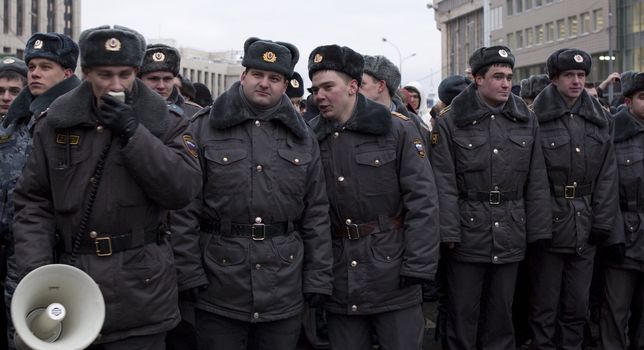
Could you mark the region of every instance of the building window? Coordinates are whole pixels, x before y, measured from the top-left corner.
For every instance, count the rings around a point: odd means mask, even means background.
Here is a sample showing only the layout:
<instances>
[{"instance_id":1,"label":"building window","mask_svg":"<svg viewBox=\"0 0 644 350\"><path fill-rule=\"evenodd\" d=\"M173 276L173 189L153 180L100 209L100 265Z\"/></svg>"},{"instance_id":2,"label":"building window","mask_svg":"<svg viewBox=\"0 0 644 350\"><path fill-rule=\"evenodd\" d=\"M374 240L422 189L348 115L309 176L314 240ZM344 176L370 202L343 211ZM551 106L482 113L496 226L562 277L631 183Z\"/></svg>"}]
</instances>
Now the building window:
<instances>
[{"instance_id":1,"label":"building window","mask_svg":"<svg viewBox=\"0 0 644 350\"><path fill-rule=\"evenodd\" d=\"M536 37L536 44L539 45L544 43L544 30L543 25L538 25L535 27Z\"/></svg>"},{"instance_id":2,"label":"building window","mask_svg":"<svg viewBox=\"0 0 644 350\"><path fill-rule=\"evenodd\" d=\"M3 4L3 32L6 34L10 33L9 32L9 15L10 11L9 4L10 0L5 0Z\"/></svg>"},{"instance_id":3,"label":"building window","mask_svg":"<svg viewBox=\"0 0 644 350\"><path fill-rule=\"evenodd\" d=\"M516 13L519 13L523 12L523 0L516 0L515 5L515 9Z\"/></svg>"},{"instance_id":4,"label":"building window","mask_svg":"<svg viewBox=\"0 0 644 350\"><path fill-rule=\"evenodd\" d=\"M531 9L532 7L532 0L525 0L525 9L526 11Z\"/></svg>"},{"instance_id":5,"label":"building window","mask_svg":"<svg viewBox=\"0 0 644 350\"><path fill-rule=\"evenodd\" d=\"M534 29L532 28L527 28L525 31L526 42L526 46L529 47L533 45L534 45Z\"/></svg>"},{"instance_id":6,"label":"building window","mask_svg":"<svg viewBox=\"0 0 644 350\"><path fill-rule=\"evenodd\" d=\"M563 19L559 19L561 20L557 20L556 25L557 23L558 39L558 40L562 40L565 39L566 35L566 31L565 20Z\"/></svg>"},{"instance_id":7,"label":"building window","mask_svg":"<svg viewBox=\"0 0 644 350\"><path fill-rule=\"evenodd\" d=\"M578 27L577 16L570 16L572 17L568 17L568 22L569 36L572 37L576 36L578 33Z\"/></svg>"},{"instance_id":8,"label":"building window","mask_svg":"<svg viewBox=\"0 0 644 350\"><path fill-rule=\"evenodd\" d=\"M508 33L507 36L507 44L510 49L514 49L515 47L514 37L514 33Z\"/></svg>"},{"instance_id":9,"label":"building window","mask_svg":"<svg viewBox=\"0 0 644 350\"><path fill-rule=\"evenodd\" d=\"M509 16L513 15L514 11L513 10L513 4L514 0L506 0L507 15Z\"/></svg>"},{"instance_id":10,"label":"building window","mask_svg":"<svg viewBox=\"0 0 644 350\"><path fill-rule=\"evenodd\" d=\"M24 33L24 22L23 18L24 14L24 0L16 0L16 35L21 37Z\"/></svg>"},{"instance_id":11,"label":"building window","mask_svg":"<svg viewBox=\"0 0 644 350\"><path fill-rule=\"evenodd\" d=\"M50 32L56 32L56 0L47 0L47 31Z\"/></svg>"},{"instance_id":12,"label":"building window","mask_svg":"<svg viewBox=\"0 0 644 350\"><path fill-rule=\"evenodd\" d=\"M523 31L517 31L515 35L516 37L516 48L520 48L524 47L523 36Z\"/></svg>"},{"instance_id":13,"label":"building window","mask_svg":"<svg viewBox=\"0 0 644 350\"><path fill-rule=\"evenodd\" d=\"M20 59L24 59L24 49L17 49L16 52L16 57Z\"/></svg>"},{"instance_id":14,"label":"building window","mask_svg":"<svg viewBox=\"0 0 644 350\"><path fill-rule=\"evenodd\" d=\"M632 14L631 19L631 24L626 28L631 28L631 33L638 33L644 31L643 20L644 22L644 6L642 6L642 3L637 3L632 5L630 12Z\"/></svg>"},{"instance_id":15,"label":"building window","mask_svg":"<svg viewBox=\"0 0 644 350\"><path fill-rule=\"evenodd\" d=\"M603 29L604 28L604 24L603 9L597 9L593 11L594 22L593 20L593 30L595 31L599 31Z\"/></svg>"},{"instance_id":16,"label":"building window","mask_svg":"<svg viewBox=\"0 0 644 350\"><path fill-rule=\"evenodd\" d=\"M543 2L543 0L535 0L535 7L539 7L542 6Z\"/></svg>"},{"instance_id":17,"label":"building window","mask_svg":"<svg viewBox=\"0 0 644 350\"><path fill-rule=\"evenodd\" d=\"M585 12L580 15L581 19L581 32L579 33L583 34L587 33L590 31L591 19L590 14L589 12Z\"/></svg>"},{"instance_id":18,"label":"building window","mask_svg":"<svg viewBox=\"0 0 644 350\"><path fill-rule=\"evenodd\" d=\"M34 33L39 32L39 9L40 9L39 5L39 1L33 0L32 0L31 5L31 32Z\"/></svg>"},{"instance_id":19,"label":"building window","mask_svg":"<svg viewBox=\"0 0 644 350\"><path fill-rule=\"evenodd\" d=\"M490 29L491 31L500 29L503 27L502 24L502 8L503 7L499 6L490 10Z\"/></svg>"},{"instance_id":20,"label":"building window","mask_svg":"<svg viewBox=\"0 0 644 350\"><path fill-rule=\"evenodd\" d=\"M554 22L548 22L550 23L546 23L546 42L549 42L554 41L555 37Z\"/></svg>"}]
</instances>

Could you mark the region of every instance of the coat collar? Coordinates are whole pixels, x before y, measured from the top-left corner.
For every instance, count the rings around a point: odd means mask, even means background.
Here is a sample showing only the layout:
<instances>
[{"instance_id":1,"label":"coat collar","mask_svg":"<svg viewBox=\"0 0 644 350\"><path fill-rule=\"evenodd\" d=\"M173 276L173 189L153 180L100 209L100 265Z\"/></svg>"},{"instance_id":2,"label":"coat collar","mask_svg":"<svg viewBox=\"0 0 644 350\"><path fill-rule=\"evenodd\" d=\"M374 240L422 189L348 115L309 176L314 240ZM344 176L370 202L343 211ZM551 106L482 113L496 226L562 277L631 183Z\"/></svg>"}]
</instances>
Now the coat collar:
<instances>
[{"instance_id":1,"label":"coat collar","mask_svg":"<svg viewBox=\"0 0 644 350\"><path fill-rule=\"evenodd\" d=\"M615 115L615 127L614 142L621 142L631 138L640 133L644 131L644 126L634 119L637 117L633 116L626 108L623 109Z\"/></svg>"},{"instance_id":2,"label":"coat collar","mask_svg":"<svg viewBox=\"0 0 644 350\"><path fill-rule=\"evenodd\" d=\"M533 106L538 118L539 122L547 122L571 113L570 109L566 104L554 84L550 84L535 98ZM580 96L581 102L578 114L588 121L602 128L608 126L608 122L605 115L605 111L597 100L593 98L584 90Z\"/></svg>"},{"instance_id":3,"label":"coat collar","mask_svg":"<svg viewBox=\"0 0 644 350\"><path fill-rule=\"evenodd\" d=\"M451 106L451 112L450 117L454 122L456 126L461 127L477 122L493 113L488 108L480 99L477 93L476 84L470 84L463 92L453 99ZM510 94L508 99L504 106L501 114L511 121L526 123L529 119L530 111L524 102L514 94Z\"/></svg>"},{"instance_id":4,"label":"coat collar","mask_svg":"<svg viewBox=\"0 0 644 350\"><path fill-rule=\"evenodd\" d=\"M348 130L375 135L386 135L392 128L391 112L385 107L364 97L362 94L358 93L356 104L351 118L345 123L344 128ZM309 122L315 132L318 140L322 140L336 129L334 122L322 117L320 114Z\"/></svg>"},{"instance_id":5,"label":"coat collar","mask_svg":"<svg viewBox=\"0 0 644 350\"><path fill-rule=\"evenodd\" d=\"M95 98L89 82L85 81L78 87L62 96L51 105L46 118L49 125L55 128L68 128L80 125L96 126L95 105ZM158 137L162 136L168 128L169 122L168 108L162 97L150 89L141 81L137 78L134 82L132 90L133 103L132 107L139 122L143 125L153 134Z\"/></svg>"},{"instance_id":6,"label":"coat collar","mask_svg":"<svg viewBox=\"0 0 644 350\"><path fill-rule=\"evenodd\" d=\"M3 124L6 126L14 122L19 123L28 121L33 116L38 116L48 108L56 98L70 91L81 84L80 80L74 75L68 78L63 80L49 89L41 95L37 96L33 96L27 87L23 88L21 92L12 103L8 111Z\"/></svg>"},{"instance_id":7,"label":"coat collar","mask_svg":"<svg viewBox=\"0 0 644 350\"><path fill-rule=\"evenodd\" d=\"M241 123L247 120L254 120L258 118L244 105L240 91L240 83L236 82L230 88L217 98L210 109L209 121L211 126L216 129L224 129L232 127ZM295 109L287 96L283 94L279 103L279 107L270 114L262 119L280 122L295 134L298 138L305 138L308 132L306 123Z\"/></svg>"}]
</instances>

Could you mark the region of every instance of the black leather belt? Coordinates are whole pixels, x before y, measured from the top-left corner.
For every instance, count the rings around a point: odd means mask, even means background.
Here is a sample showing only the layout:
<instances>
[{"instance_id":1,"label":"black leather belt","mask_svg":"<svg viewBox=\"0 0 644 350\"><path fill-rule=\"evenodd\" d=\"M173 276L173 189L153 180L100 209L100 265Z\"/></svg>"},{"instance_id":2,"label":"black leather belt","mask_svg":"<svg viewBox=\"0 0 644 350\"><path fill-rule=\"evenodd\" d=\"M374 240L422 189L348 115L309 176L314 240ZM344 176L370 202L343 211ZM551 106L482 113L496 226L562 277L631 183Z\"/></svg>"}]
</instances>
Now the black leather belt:
<instances>
[{"instance_id":1,"label":"black leather belt","mask_svg":"<svg viewBox=\"0 0 644 350\"><path fill-rule=\"evenodd\" d=\"M333 236L336 238L341 238L345 237L351 240L356 240L362 237L372 234L377 233L382 231L379 222L373 222L358 224L354 224L349 221L343 226L333 226ZM403 226L403 221L401 217L396 217L394 218L390 218L388 224L387 229L395 229L399 228Z\"/></svg>"},{"instance_id":2,"label":"black leather belt","mask_svg":"<svg viewBox=\"0 0 644 350\"><path fill-rule=\"evenodd\" d=\"M289 228L288 222L284 222L267 224L261 223L248 224L230 223L230 231L222 230L221 222L218 221L202 220L201 223L200 231L206 233L237 237L248 237L254 240L263 240L270 237L286 235L291 231Z\"/></svg>"},{"instance_id":3,"label":"black leather belt","mask_svg":"<svg viewBox=\"0 0 644 350\"><path fill-rule=\"evenodd\" d=\"M139 244L134 244L132 240L132 234L130 233L118 235L103 234L97 233L96 238L90 239L81 239L78 251L79 254L95 254L98 256L110 256L114 253L120 252L140 247L152 243L159 243L166 234L158 229L145 231L143 239L144 240L136 242Z\"/></svg>"},{"instance_id":4,"label":"black leather belt","mask_svg":"<svg viewBox=\"0 0 644 350\"><path fill-rule=\"evenodd\" d=\"M568 199L572 199L589 195L593 194L593 188L592 184L576 184L571 185L563 185L553 186L552 190L555 197L562 197Z\"/></svg>"},{"instance_id":5,"label":"black leather belt","mask_svg":"<svg viewBox=\"0 0 644 350\"><path fill-rule=\"evenodd\" d=\"M472 191L466 192L459 194L459 198L471 201L478 201L487 202L492 205L498 205L504 202L512 200L517 200L523 197L516 191L502 191L494 190L486 192L482 191Z\"/></svg>"}]
</instances>

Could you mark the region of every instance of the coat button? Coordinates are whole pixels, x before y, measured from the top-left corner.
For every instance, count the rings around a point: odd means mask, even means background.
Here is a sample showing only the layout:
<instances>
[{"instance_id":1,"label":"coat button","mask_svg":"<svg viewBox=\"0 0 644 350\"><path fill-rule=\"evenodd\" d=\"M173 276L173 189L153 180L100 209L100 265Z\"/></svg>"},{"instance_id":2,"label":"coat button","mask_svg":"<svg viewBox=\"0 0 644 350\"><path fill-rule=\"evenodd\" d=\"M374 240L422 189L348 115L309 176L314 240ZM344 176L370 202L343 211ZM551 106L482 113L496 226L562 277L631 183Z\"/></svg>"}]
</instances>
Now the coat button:
<instances>
[{"instance_id":1,"label":"coat button","mask_svg":"<svg viewBox=\"0 0 644 350\"><path fill-rule=\"evenodd\" d=\"M524 141L522 141L522 145L525 146L526 144L526 142ZM515 120L516 122L516 119Z\"/></svg>"},{"instance_id":2,"label":"coat button","mask_svg":"<svg viewBox=\"0 0 644 350\"><path fill-rule=\"evenodd\" d=\"M468 143L468 147L471 148L474 146L470 143L469 145Z\"/></svg>"},{"instance_id":3,"label":"coat button","mask_svg":"<svg viewBox=\"0 0 644 350\"><path fill-rule=\"evenodd\" d=\"M295 158L294 161L295 164L299 164L300 162L301 161L297 158Z\"/></svg>"},{"instance_id":4,"label":"coat button","mask_svg":"<svg viewBox=\"0 0 644 350\"><path fill-rule=\"evenodd\" d=\"M228 162L228 158L227 157L223 157L222 160L224 162Z\"/></svg>"},{"instance_id":5,"label":"coat button","mask_svg":"<svg viewBox=\"0 0 644 350\"><path fill-rule=\"evenodd\" d=\"M336 138L340 137L339 136L339 131L338 133L337 131L333 133L333 137Z\"/></svg>"},{"instance_id":6,"label":"coat button","mask_svg":"<svg viewBox=\"0 0 644 350\"><path fill-rule=\"evenodd\" d=\"M573 186L577 187L575 186L577 186L577 182L573 182Z\"/></svg>"},{"instance_id":7,"label":"coat button","mask_svg":"<svg viewBox=\"0 0 644 350\"><path fill-rule=\"evenodd\" d=\"M260 127L261 126L261 122L258 120L255 121L255 126L258 127Z\"/></svg>"},{"instance_id":8,"label":"coat button","mask_svg":"<svg viewBox=\"0 0 644 350\"><path fill-rule=\"evenodd\" d=\"M499 190L499 187L498 186L494 186L494 190L497 191Z\"/></svg>"},{"instance_id":9,"label":"coat button","mask_svg":"<svg viewBox=\"0 0 644 350\"><path fill-rule=\"evenodd\" d=\"M477 121L475 120L471 123L474 125L478 124L477 123Z\"/></svg>"},{"instance_id":10,"label":"coat button","mask_svg":"<svg viewBox=\"0 0 644 350\"><path fill-rule=\"evenodd\" d=\"M91 238L95 239L97 236L98 235L96 231L91 231L89 234L90 238Z\"/></svg>"},{"instance_id":11,"label":"coat button","mask_svg":"<svg viewBox=\"0 0 644 350\"><path fill-rule=\"evenodd\" d=\"M380 160L376 159L375 161L374 159L374 163L375 165L379 165L380 164Z\"/></svg>"},{"instance_id":12,"label":"coat button","mask_svg":"<svg viewBox=\"0 0 644 350\"><path fill-rule=\"evenodd\" d=\"M352 222L351 219L346 219L345 224L347 225L351 225Z\"/></svg>"},{"instance_id":13,"label":"coat button","mask_svg":"<svg viewBox=\"0 0 644 350\"><path fill-rule=\"evenodd\" d=\"M499 222L495 222L494 225L494 226L498 228L500 226Z\"/></svg>"},{"instance_id":14,"label":"coat button","mask_svg":"<svg viewBox=\"0 0 644 350\"><path fill-rule=\"evenodd\" d=\"M96 178L94 177L90 177L89 181L91 182L89 183L96 184Z\"/></svg>"},{"instance_id":15,"label":"coat button","mask_svg":"<svg viewBox=\"0 0 644 350\"><path fill-rule=\"evenodd\" d=\"M491 115L490 119L491 118L493 120L495 120L495 115Z\"/></svg>"},{"instance_id":16,"label":"coat button","mask_svg":"<svg viewBox=\"0 0 644 350\"><path fill-rule=\"evenodd\" d=\"M351 261L351 267L356 267L357 266L357 262L355 261Z\"/></svg>"},{"instance_id":17,"label":"coat button","mask_svg":"<svg viewBox=\"0 0 644 350\"><path fill-rule=\"evenodd\" d=\"M255 267L257 270L261 269L261 264L257 263L255 266Z\"/></svg>"},{"instance_id":18,"label":"coat button","mask_svg":"<svg viewBox=\"0 0 644 350\"><path fill-rule=\"evenodd\" d=\"M471 222L474 222L474 218L472 216L470 219Z\"/></svg>"},{"instance_id":19,"label":"coat button","mask_svg":"<svg viewBox=\"0 0 644 350\"><path fill-rule=\"evenodd\" d=\"M496 149L493 149L493 153L496 154L498 154L499 150L498 152L498 149L494 148Z\"/></svg>"},{"instance_id":20,"label":"coat button","mask_svg":"<svg viewBox=\"0 0 644 350\"><path fill-rule=\"evenodd\" d=\"M627 159L626 162L628 165L630 163L630 159Z\"/></svg>"},{"instance_id":21,"label":"coat button","mask_svg":"<svg viewBox=\"0 0 644 350\"><path fill-rule=\"evenodd\" d=\"M577 250L578 253L582 253L583 249L582 247L578 247Z\"/></svg>"},{"instance_id":22,"label":"coat button","mask_svg":"<svg viewBox=\"0 0 644 350\"><path fill-rule=\"evenodd\" d=\"M500 260L499 259L498 256L494 256L493 258L493 262L496 263Z\"/></svg>"},{"instance_id":23,"label":"coat button","mask_svg":"<svg viewBox=\"0 0 644 350\"><path fill-rule=\"evenodd\" d=\"M253 317L254 319L258 319L259 317L259 313L255 312L253 315Z\"/></svg>"},{"instance_id":24,"label":"coat button","mask_svg":"<svg viewBox=\"0 0 644 350\"><path fill-rule=\"evenodd\" d=\"M222 265L223 264L227 263L227 259L226 258L222 258L221 261Z\"/></svg>"},{"instance_id":25,"label":"coat button","mask_svg":"<svg viewBox=\"0 0 644 350\"><path fill-rule=\"evenodd\" d=\"M352 305L351 308L352 311L355 312L359 309L358 308L356 305Z\"/></svg>"},{"instance_id":26,"label":"coat button","mask_svg":"<svg viewBox=\"0 0 644 350\"><path fill-rule=\"evenodd\" d=\"M343 182L345 179L343 176L339 176L337 179L339 182Z\"/></svg>"},{"instance_id":27,"label":"coat button","mask_svg":"<svg viewBox=\"0 0 644 350\"><path fill-rule=\"evenodd\" d=\"M259 224L262 223L262 218L260 217L256 217L255 219L255 223Z\"/></svg>"},{"instance_id":28,"label":"coat button","mask_svg":"<svg viewBox=\"0 0 644 350\"><path fill-rule=\"evenodd\" d=\"M290 255L289 258L291 260L295 259L294 258L294 255Z\"/></svg>"},{"instance_id":29,"label":"coat button","mask_svg":"<svg viewBox=\"0 0 644 350\"><path fill-rule=\"evenodd\" d=\"M577 216L581 216L581 212L580 214L579 210L576 214Z\"/></svg>"},{"instance_id":30,"label":"coat button","mask_svg":"<svg viewBox=\"0 0 644 350\"><path fill-rule=\"evenodd\" d=\"M390 256L386 256L385 258L387 261L391 261L391 257Z\"/></svg>"},{"instance_id":31,"label":"coat button","mask_svg":"<svg viewBox=\"0 0 644 350\"><path fill-rule=\"evenodd\" d=\"M259 172L260 172L264 169L263 168L261 165L257 165L256 167L256 171Z\"/></svg>"},{"instance_id":32,"label":"coat button","mask_svg":"<svg viewBox=\"0 0 644 350\"><path fill-rule=\"evenodd\" d=\"M554 147L555 145L554 141L553 143L552 141L551 146Z\"/></svg>"},{"instance_id":33,"label":"coat button","mask_svg":"<svg viewBox=\"0 0 644 350\"><path fill-rule=\"evenodd\" d=\"M96 130L98 133L102 133L104 131L104 127L102 125L98 125L96 128Z\"/></svg>"},{"instance_id":34,"label":"coat button","mask_svg":"<svg viewBox=\"0 0 644 350\"><path fill-rule=\"evenodd\" d=\"M576 147L575 150L578 154L579 153L581 152L581 149L578 147Z\"/></svg>"}]
</instances>

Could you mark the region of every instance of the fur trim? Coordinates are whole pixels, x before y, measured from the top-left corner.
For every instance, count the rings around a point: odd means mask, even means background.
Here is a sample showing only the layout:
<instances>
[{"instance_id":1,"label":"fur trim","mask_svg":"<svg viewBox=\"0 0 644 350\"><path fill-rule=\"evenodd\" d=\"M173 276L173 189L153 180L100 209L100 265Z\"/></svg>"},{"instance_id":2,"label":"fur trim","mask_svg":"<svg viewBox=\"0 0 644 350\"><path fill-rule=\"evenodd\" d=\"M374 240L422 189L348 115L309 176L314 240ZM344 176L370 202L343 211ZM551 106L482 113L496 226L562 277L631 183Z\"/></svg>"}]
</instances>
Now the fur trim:
<instances>
[{"instance_id":1,"label":"fur trim","mask_svg":"<svg viewBox=\"0 0 644 350\"><path fill-rule=\"evenodd\" d=\"M210 111L210 125L216 129L227 129L248 120L258 119L244 104L240 95L240 82L236 82L225 92L215 100ZM299 138L305 138L308 133L306 124L298 112L294 109L290 100L284 93L279 103L279 107L271 114L262 118L268 121L278 121L289 129ZM202 110L198 115L204 114Z\"/></svg>"},{"instance_id":2,"label":"fur trim","mask_svg":"<svg viewBox=\"0 0 644 350\"><path fill-rule=\"evenodd\" d=\"M148 45L145 52L142 65L138 74L138 78L148 73L160 71L166 71L171 73L176 77L179 73L181 59L179 53L175 48L162 44L155 44L151 45Z\"/></svg>"},{"instance_id":3,"label":"fur trim","mask_svg":"<svg viewBox=\"0 0 644 350\"><path fill-rule=\"evenodd\" d=\"M366 98L361 94L357 94L357 103L355 109L351 118L345 123L344 128L353 131L377 135L385 135L392 129L392 113L386 108L380 104L372 101ZM335 131L333 122L319 115L310 121L310 125L315 132L319 141L323 140L328 135Z\"/></svg>"},{"instance_id":4,"label":"fur trim","mask_svg":"<svg viewBox=\"0 0 644 350\"><path fill-rule=\"evenodd\" d=\"M80 86L59 98L50 106L46 120L51 127L56 128L70 128L79 125L85 125L96 126L96 120L94 103L95 99L89 82L83 82ZM132 93L133 103L132 107L139 122L149 130L155 136L160 137L166 132L169 124L169 119L168 108L164 100L155 92L150 89L140 80L136 79L133 86Z\"/></svg>"},{"instance_id":5,"label":"fur trim","mask_svg":"<svg viewBox=\"0 0 644 350\"><path fill-rule=\"evenodd\" d=\"M34 98L27 87L23 89L10 106L10 107L3 123L5 127L13 123L17 123L27 122L33 116L38 116L48 108L55 99L68 92L80 85L82 83L74 74L68 78L63 80L49 89L44 93Z\"/></svg>"},{"instance_id":6,"label":"fur trim","mask_svg":"<svg viewBox=\"0 0 644 350\"><path fill-rule=\"evenodd\" d=\"M540 123L547 122L561 117L570 114L570 109L566 104L554 84L549 84L535 99L533 105ZM604 110L599 102L593 98L584 90L579 98L581 98L581 107L578 114L588 121L602 128L608 126L608 121Z\"/></svg>"},{"instance_id":7,"label":"fur trim","mask_svg":"<svg viewBox=\"0 0 644 350\"><path fill-rule=\"evenodd\" d=\"M631 114L627 109L623 109L615 115L615 123L614 142L616 143L624 141L631 138L636 135L644 131L644 127L633 118L637 118Z\"/></svg>"},{"instance_id":8,"label":"fur trim","mask_svg":"<svg viewBox=\"0 0 644 350\"><path fill-rule=\"evenodd\" d=\"M139 33L131 29L116 25L114 27L104 26L88 29L82 32L79 39L79 45L81 49L81 67L108 66L124 66L141 67L146 46L144 37Z\"/></svg>"},{"instance_id":9,"label":"fur trim","mask_svg":"<svg viewBox=\"0 0 644 350\"><path fill-rule=\"evenodd\" d=\"M454 98L451 107L450 118L453 118L455 125L459 127L463 127L485 118L491 114L489 109L480 99L477 95L476 88L476 84L470 84L465 90ZM508 99L503 108L502 115L508 119L517 122L526 123L530 118L530 111L524 102L517 95L511 94Z\"/></svg>"},{"instance_id":10,"label":"fur trim","mask_svg":"<svg viewBox=\"0 0 644 350\"><path fill-rule=\"evenodd\" d=\"M346 46L341 47L337 45L330 45L326 46L320 46L316 48L310 53L308 61L309 76L312 80L313 75L318 71L331 70L342 72L346 74L353 79L357 80L358 84L361 84L364 67L364 60L363 56Z\"/></svg>"}]
</instances>

